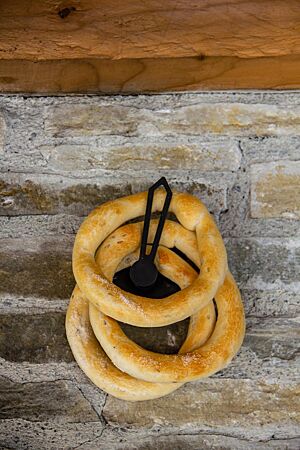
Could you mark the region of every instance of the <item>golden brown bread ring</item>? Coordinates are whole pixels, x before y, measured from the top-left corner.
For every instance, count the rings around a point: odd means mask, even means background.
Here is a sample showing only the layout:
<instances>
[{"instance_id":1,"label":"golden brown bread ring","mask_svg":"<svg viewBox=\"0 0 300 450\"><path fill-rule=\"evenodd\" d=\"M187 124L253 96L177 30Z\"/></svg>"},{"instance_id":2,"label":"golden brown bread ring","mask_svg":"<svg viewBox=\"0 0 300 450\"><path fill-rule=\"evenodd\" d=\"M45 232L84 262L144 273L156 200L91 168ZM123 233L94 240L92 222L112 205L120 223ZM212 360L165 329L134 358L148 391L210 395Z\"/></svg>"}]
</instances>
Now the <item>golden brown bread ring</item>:
<instances>
[{"instance_id":1,"label":"golden brown bread ring","mask_svg":"<svg viewBox=\"0 0 300 450\"><path fill-rule=\"evenodd\" d=\"M80 291L77 285L74 290L68 307L66 319L66 331L68 340L74 356L79 366L92 382L101 389L114 396L121 399L131 401L138 401L158 398L175 390L182 384L172 383L151 383L136 379L115 367L101 347L94 334L89 319L89 302Z\"/></svg>"},{"instance_id":2,"label":"golden brown bread ring","mask_svg":"<svg viewBox=\"0 0 300 450\"><path fill-rule=\"evenodd\" d=\"M232 275L228 272L223 285L218 291L215 297L218 310L218 317L213 334L203 346L189 353L177 355L165 355L152 352L144 349L133 342L125 335L117 322L90 305L90 318L93 329L104 350L114 364L122 370L139 379L155 382L185 382L209 376L226 367L238 351L242 343L245 331L244 316L239 292Z\"/></svg>"},{"instance_id":3,"label":"golden brown bread ring","mask_svg":"<svg viewBox=\"0 0 300 450\"><path fill-rule=\"evenodd\" d=\"M187 288L159 301L125 292L107 280L95 262L95 252L104 239L124 222L144 214L147 198L147 191L108 202L95 209L82 224L76 236L73 253L73 271L77 283L83 293L98 309L114 318L123 322L142 327L164 326L186 318L190 316L208 304L214 296L218 288L222 285L227 269L227 257L222 238L213 219L201 201L191 195L174 192L169 211L175 213L180 223L189 230L196 232L201 266L201 272L192 284ZM161 190L156 190L153 201L153 211L161 211L165 200L165 192ZM174 246L181 242L184 248L184 241L175 227L175 232L172 238Z\"/></svg>"},{"instance_id":4,"label":"golden brown bread ring","mask_svg":"<svg viewBox=\"0 0 300 450\"><path fill-rule=\"evenodd\" d=\"M66 318L66 331L68 340L74 356L78 364L95 385L117 398L130 401L139 401L157 398L166 395L180 387L183 383L155 383L147 382L134 378L115 367L102 349L94 334L89 321L89 303L76 285L68 307ZM156 260L161 272L179 285L184 287L192 282L197 276L196 272L184 261L168 249L159 246ZM189 328L184 347L192 349L192 345L200 345L207 340L211 333L215 322L215 311L211 304L194 316ZM123 253L117 251L117 247L125 247L115 241L114 250L106 262L113 261L115 268L112 273L112 277L122 257L128 253L127 248ZM106 272L105 261L102 270Z\"/></svg>"},{"instance_id":5,"label":"golden brown bread ring","mask_svg":"<svg viewBox=\"0 0 300 450\"><path fill-rule=\"evenodd\" d=\"M218 319L214 330L211 336L203 346L189 353L177 355L165 355L152 352L144 349L130 340L124 333L116 321L100 312L94 305L90 303L90 321L95 334L107 354L115 365L125 372L138 379L154 382L185 382L208 376L226 367L241 346L245 332L245 324L243 307L239 291L231 274L228 271L224 283L219 289L215 297L218 310ZM196 237L194 236L193 250L195 259L198 251ZM122 228L113 233L117 236L122 232ZM99 256L101 261L101 249ZM107 250L104 246L103 251ZM159 303L160 299L155 301Z\"/></svg>"},{"instance_id":6,"label":"golden brown bread ring","mask_svg":"<svg viewBox=\"0 0 300 450\"><path fill-rule=\"evenodd\" d=\"M143 222L129 224L119 228L106 239L98 251L96 257L97 264L102 267L103 273L111 282L116 271L133 264L139 258L139 248L137 248L139 241L138 234L142 232ZM190 317L189 327L186 339L181 348L179 353L184 353L195 349L204 344L213 331L215 325L216 315L214 304L211 300L208 305ZM181 289L186 288L197 276L196 272L180 257L175 253L164 246L160 245L155 260L155 264L160 272L179 285ZM186 256L197 265L199 261L198 253L194 246L195 242L195 234L189 232L186 236L182 229L181 236L189 239L186 243L187 252ZM172 239L169 239L174 228L182 228L180 225L170 221L166 221L165 226L164 244L172 246ZM158 221L152 220L149 227L150 233L155 232ZM95 308L90 302L90 311Z\"/></svg>"}]
</instances>

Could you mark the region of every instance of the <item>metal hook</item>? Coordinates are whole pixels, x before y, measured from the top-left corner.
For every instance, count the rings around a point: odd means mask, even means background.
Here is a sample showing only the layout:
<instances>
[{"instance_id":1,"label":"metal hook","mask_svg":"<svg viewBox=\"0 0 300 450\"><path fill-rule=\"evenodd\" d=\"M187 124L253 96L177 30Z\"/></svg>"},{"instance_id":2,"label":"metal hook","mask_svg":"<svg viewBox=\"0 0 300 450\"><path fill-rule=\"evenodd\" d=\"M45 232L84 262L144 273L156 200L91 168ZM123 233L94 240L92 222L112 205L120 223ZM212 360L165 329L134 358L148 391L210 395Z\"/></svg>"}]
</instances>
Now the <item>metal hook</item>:
<instances>
[{"instance_id":1,"label":"metal hook","mask_svg":"<svg viewBox=\"0 0 300 450\"><path fill-rule=\"evenodd\" d=\"M144 224L141 242L141 246L139 260L133 264L130 270L130 278L136 287L141 288L149 288L155 284L158 275L158 271L154 263L154 261L165 222L172 197L172 192L168 183L165 177L163 177L148 189L148 193ZM151 251L149 255L146 254L146 250L152 209L153 199L155 190L161 186L164 187L167 193L162 211L161 212L159 222L153 242Z\"/></svg>"}]
</instances>

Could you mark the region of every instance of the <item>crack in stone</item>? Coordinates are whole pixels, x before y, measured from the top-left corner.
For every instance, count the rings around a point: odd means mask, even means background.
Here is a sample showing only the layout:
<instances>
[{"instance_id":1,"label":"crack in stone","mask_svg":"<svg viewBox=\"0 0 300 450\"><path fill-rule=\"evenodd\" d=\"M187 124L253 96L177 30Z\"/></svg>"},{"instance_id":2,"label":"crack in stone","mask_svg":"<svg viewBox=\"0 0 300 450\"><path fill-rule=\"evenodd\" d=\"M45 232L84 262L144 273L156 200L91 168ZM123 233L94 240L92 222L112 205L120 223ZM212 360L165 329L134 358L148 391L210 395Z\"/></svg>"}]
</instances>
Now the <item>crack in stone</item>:
<instances>
[{"instance_id":1,"label":"crack in stone","mask_svg":"<svg viewBox=\"0 0 300 450\"><path fill-rule=\"evenodd\" d=\"M79 384L74 383L75 385L81 393L84 398L90 406L97 416L99 419L101 423L102 421L101 412L99 416L99 414L94 406L91 402L87 397L83 391ZM103 411L103 408L102 409Z\"/></svg>"},{"instance_id":2,"label":"crack in stone","mask_svg":"<svg viewBox=\"0 0 300 450\"><path fill-rule=\"evenodd\" d=\"M104 423L104 429L105 429L110 426L104 415L104 411L108 398L108 394L106 394L106 397L105 395L103 406L102 405L101 417Z\"/></svg>"},{"instance_id":3,"label":"crack in stone","mask_svg":"<svg viewBox=\"0 0 300 450\"><path fill-rule=\"evenodd\" d=\"M100 438L101 438L102 435L105 429L106 428L103 428L99 435L97 435L91 439L89 439L79 444L79 445L75 447L74 446L72 450L74 450L82 448L83 445L88 444L89 444Z\"/></svg>"}]
</instances>

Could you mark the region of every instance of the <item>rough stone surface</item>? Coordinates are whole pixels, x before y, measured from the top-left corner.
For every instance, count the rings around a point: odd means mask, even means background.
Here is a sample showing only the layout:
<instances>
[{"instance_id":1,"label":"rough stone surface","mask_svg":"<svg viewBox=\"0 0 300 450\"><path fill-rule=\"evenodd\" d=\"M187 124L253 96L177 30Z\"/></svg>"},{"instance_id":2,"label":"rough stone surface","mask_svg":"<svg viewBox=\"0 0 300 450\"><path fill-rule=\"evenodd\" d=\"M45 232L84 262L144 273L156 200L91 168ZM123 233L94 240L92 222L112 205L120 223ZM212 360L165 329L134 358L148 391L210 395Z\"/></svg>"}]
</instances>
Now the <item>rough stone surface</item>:
<instances>
[{"instance_id":1,"label":"rough stone surface","mask_svg":"<svg viewBox=\"0 0 300 450\"><path fill-rule=\"evenodd\" d=\"M56 175L49 176L32 174L7 174L0 177L0 215L41 214L48 214L67 213L82 216L86 215L98 205L112 199L144 190L155 181L152 174L148 182L144 179L138 178L127 180L123 177L103 177L99 180L95 179L71 179ZM183 185L187 191L206 200L211 211L220 212L227 208L225 187L220 187L201 180L184 183L180 180L173 179L171 183L172 187L181 190Z\"/></svg>"},{"instance_id":2,"label":"rough stone surface","mask_svg":"<svg viewBox=\"0 0 300 450\"><path fill-rule=\"evenodd\" d=\"M179 106L174 110L165 105L160 105L156 110L145 108L134 108L124 105L109 105L97 106L85 105L52 107L49 111L49 115L45 123L46 131L58 137L84 134L97 136L119 134L134 136L143 134L154 135L184 134L188 135L207 134L219 134L243 136L249 134L263 136L299 134L300 130L300 107L280 107L276 105L247 105L239 103L221 103L209 104L202 103L185 106Z\"/></svg>"},{"instance_id":3,"label":"rough stone surface","mask_svg":"<svg viewBox=\"0 0 300 450\"><path fill-rule=\"evenodd\" d=\"M78 387L74 386L71 382L62 380L50 383L28 383L24 384L14 383L2 378L1 383L1 411L0 415L1 419L21 418L30 421L45 421L51 419L59 423L74 422L90 422L98 420L98 416L90 404L84 397Z\"/></svg>"},{"instance_id":4,"label":"rough stone surface","mask_svg":"<svg viewBox=\"0 0 300 450\"><path fill-rule=\"evenodd\" d=\"M66 339L65 330L65 314L56 312L32 315L27 314L9 315L0 315L0 356L6 360L18 362L27 361L35 363L40 363L56 361L65 361L69 362L74 360Z\"/></svg>"},{"instance_id":5,"label":"rough stone surface","mask_svg":"<svg viewBox=\"0 0 300 450\"><path fill-rule=\"evenodd\" d=\"M40 314L30 314L26 311L24 320L20 309L19 314L1 314L0 319L0 330L7 332L0 342L0 355L3 359L1 372L6 376L15 381L46 380L54 380L63 376L66 379L78 377L78 371L74 371L74 366L70 363L73 359L65 336L64 323L64 312L51 312ZM249 317L247 321L247 333L243 346L238 355L227 368L213 376L217 378L230 379L265 379L283 382L287 380L293 381L297 380L300 360L298 345L300 330L296 320L283 318L255 318ZM139 344L153 351L173 353L178 350L185 335L183 327L178 324L157 329L151 328L144 332L133 327L125 329L129 337ZM13 362L18 363L18 371L16 375ZM27 325L27 330L22 337L22 327ZM55 372L54 363L60 364Z\"/></svg>"},{"instance_id":6,"label":"rough stone surface","mask_svg":"<svg viewBox=\"0 0 300 450\"><path fill-rule=\"evenodd\" d=\"M244 346L256 354L256 356L262 360L269 358L275 358L290 361L300 356L299 348L300 326L298 322L292 319L284 319L270 319L262 321L261 319L249 319L247 326L247 335L244 341Z\"/></svg>"},{"instance_id":7,"label":"rough stone surface","mask_svg":"<svg viewBox=\"0 0 300 450\"><path fill-rule=\"evenodd\" d=\"M1 111L0 114L0 154L2 153L4 145L5 133L5 122L3 117L2 116Z\"/></svg>"},{"instance_id":8,"label":"rough stone surface","mask_svg":"<svg viewBox=\"0 0 300 450\"><path fill-rule=\"evenodd\" d=\"M294 219L300 219L300 161L290 161L280 160L275 162L259 164L255 164L251 166L251 216L255 218L266 218L279 217Z\"/></svg>"},{"instance_id":9,"label":"rough stone surface","mask_svg":"<svg viewBox=\"0 0 300 450\"><path fill-rule=\"evenodd\" d=\"M0 220L1 236L4 238L17 238L21 236L28 238L32 237L53 235L57 236L59 235L68 238L69 235L74 235L82 222L82 217L73 215L61 214L55 215L47 215L17 216L0 216Z\"/></svg>"},{"instance_id":10,"label":"rough stone surface","mask_svg":"<svg viewBox=\"0 0 300 450\"><path fill-rule=\"evenodd\" d=\"M152 145L148 143L140 144L126 144L122 146L96 148L85 145L62 145L54 147L45 146L41 148L42 154L47 161L47 166L57 171L63 169L67 171L76 172L79 170L86 172L92 170L102 169L123 171L130 170L168 170L173 171L184 170L207 171L218 171L222 172L238 170L240 163L241 155L237 145L229 143L214 141L209 141L206 143L199 144L191 142L190 145L181 145L177 143L162 144L156 143Z\"/></svg>"},{"instance_id":11,"label":"rough stone surface","mask_svg":"<svg viewBox=\"0 0 300 450\"><path fill-rule=\"evenodd\" d=\"M83 450L97 450L102 448L108 448L111 450L180 450L186 449L193 450L266 450L272 449L281 450L299 450L300 438L288 439L281 439L258 441L250 441L247 439L243 439L236 437L230 437L218 433L214 434L199 433L195 435L187 433L177 434L171 433L163 435L156 433L146 436L142 436L134 434L129 434L119 432L118 435L104 432L100 438L93 439L78 448Z\"/></svg>"},{"instance_id":12,"label":"rough stone surface","mask_svg":"<svg viewBox=\"0 0 300 450\"><path fill-rule=\"evenodd\" d=\"M50 299L66 299L70 297L75 284L71 266L71 253L73 241L73 237L66 237L63 239L59 236L55 238L48 237L47 239L41 237L38 239L31 238L24 241L22 238L12 239L2 239L0 253L0 294L3 299L14 298L32 298L41 299L45 298Z\"/></svg>"},{"instance_id":13,"label":"rough stone surface","mask_svg":"<svg viewBox=\"0 0 300 450\"><path fill-rule=\"evenodd\" d=\"M84 183L74 180L74 182L55 176L51 178L47 177L24 175L15 175L3 176L0 183L0 192L1 198L0 213L4 215L33 214L42 214L44 213L53 214L64 211L72 214L85 215L93 208L111 198L115 198L123 194L130 194L131 190L129 184L121 184L118 186L114 186L107 184L102 185L96 182L88 183Z\"/></svg>"},{"instance_id":14,"label":"rough stone surface","mask_svg":"<svg viewBox=\"0 0 300 450\"><path fill-rule=\"evenodd\" d=\"M126 335L143 347L149 350L161 353L173 354L178 352L185 339L187 332L189 323L189 319L164 327L150 328L143 329L143 328L136 327L126 324L121 324L122 328Z\"/></svg>"},{"instance_id":15,"label":"rough stone surface","mask_svg":"<svg viewBox=\"0 0 300 450\"><path fill-rule=\"evenodd\" d=\"M61 449L68 450L72 450L82 445L81 449L85 449L85 443L97 438L102 434L103 427L102 423L93 421L91 422L58 423L55 421L31 421L15 418L0 421L0 443L1 449L36 450L56 450Z\"/></svg>"},{"instance_id":16,"label":"rough stone surface","mask_svg":"<svg viewBox=\"0 0 300 450\"><path fill-rule=\"evenodd\" d=\"M300 448L299 425L299 387L300 235L299 218L300 92L261 92L208 92L167 95L42 97L0 96L0 362L1 394L0 449L16 449L149 450L222 449L235 450L296 449ZM213 214L225 239L231 269L240 287L245 307L247 330L242 348L229 366L209 379L187 384L166 398L135 404L120 401L108 396L92 384L74 361L65 336L64 319L69 298L75 283L71 267L71 253L75 235L85 215L102 201L146 189L164 174L174 189L188 191L201 198ZM178 324L148 330L122 325L129 337L150 350L173 353L178 349L185 336L188 324L187 320Z\"/></svg>"},{"instance_id":17,"label":"rough stone surface","mask_svg":"<svg viewBox=\"0 0 300 450\"><path fill-rule=\"evenodd\" d=\"M249 289L243 288L241 289L246 315L249 317L289 317L298 317L300 310L300 292L296 292L285 289L280 289L280 288L271 290L255 289Z\"/></svg>"},{"instance_id":18,"label":"rough stone surface","mask_svg":"<svg viewBox=\"0 0 300 450\"><path fill-rule=\"evenodd\" d=\"M250 380L217 380L211 379L188 384L173 393L165 399L152 400L147 402L147 408L141 403L134 404L127 402L125 404L115 398L109 397L103 411L104 417L111 424L134 430L162 428L170 431L175 429L185 431L193 430L200 432L215 430L222 434L227 434L229 429L234 436L247 438L259 432L261 438L269 439L274 435L279 438L283 438L287 436L298 437L299 406L299 385L295 384L279 385L266 382L254 382ZM286 415L287 407L291 413Z\"/></svg>"},{"instance_id":19,"label":"rough stone surface","mask_svg":"<svg viewBox=\"0 0 300 450\"><path fill-rule=\"evenodd\" d=\"M269 162L273 162L281 160L290 161L295 161L299 159L300 145L300 140L298 136L290 136L288 139L286 136L268 137L263 137L254 136L240 139L240 145L243 156L243 161L247 168L251 167L250 164Z\"/></svg>"},{"instance_id":20,"label":"rough stone surface","mask_svg":"<svg viewBox=\"0 0 300 450\"><path fill-rule=\"evenodd\" d=\"M299 293L299 287L300 240L297 238L284 239L276 238L271 239L261 238L250 238L246 239L240 238L232 238L226 241L226 246L228 251L229 265L235 277L239 280L240 286L246 288L265 289L286 288Z\"/></svg>"}]
</instances>

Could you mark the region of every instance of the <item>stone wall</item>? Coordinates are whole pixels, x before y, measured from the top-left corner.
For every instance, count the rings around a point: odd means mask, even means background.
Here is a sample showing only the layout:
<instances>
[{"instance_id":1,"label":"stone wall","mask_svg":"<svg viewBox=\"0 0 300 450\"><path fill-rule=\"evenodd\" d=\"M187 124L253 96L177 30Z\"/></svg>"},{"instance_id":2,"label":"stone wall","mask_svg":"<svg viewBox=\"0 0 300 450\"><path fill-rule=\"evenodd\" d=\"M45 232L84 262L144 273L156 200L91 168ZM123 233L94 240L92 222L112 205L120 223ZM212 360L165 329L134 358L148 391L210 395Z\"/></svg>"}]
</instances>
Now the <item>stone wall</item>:
<instances>
[{"instance_id":1,"label":"stone wall","mask_svg":"<svg viewBox=\"0 0 300 450\"><path fill-rule=\"evenodd\" d=\"M300 93L284 92L217 93L208 93L117 97L80 96L58 97L0 96L0 357L1 394L0 447L6 449L144 449L296 449L300 448L299 427L299 332L300 202ZM145 189L161 175L165 175L173 188L189 191L203 199L218 222L226 243L231 269L241 289L247 316L247 334L241 351L228 368L206 380L188 384L167 397L137 404L123 402L105 394L93 386L74 362L65 337L64 316L74 282L71 269L71 252L75 233L86 214L96 205L108 199ZM186 328L186 322L177 327L148 331L147 337L153 349L178 347ZM134 337L142 342L143 335Z\"/></svg>"}]
</instances>

